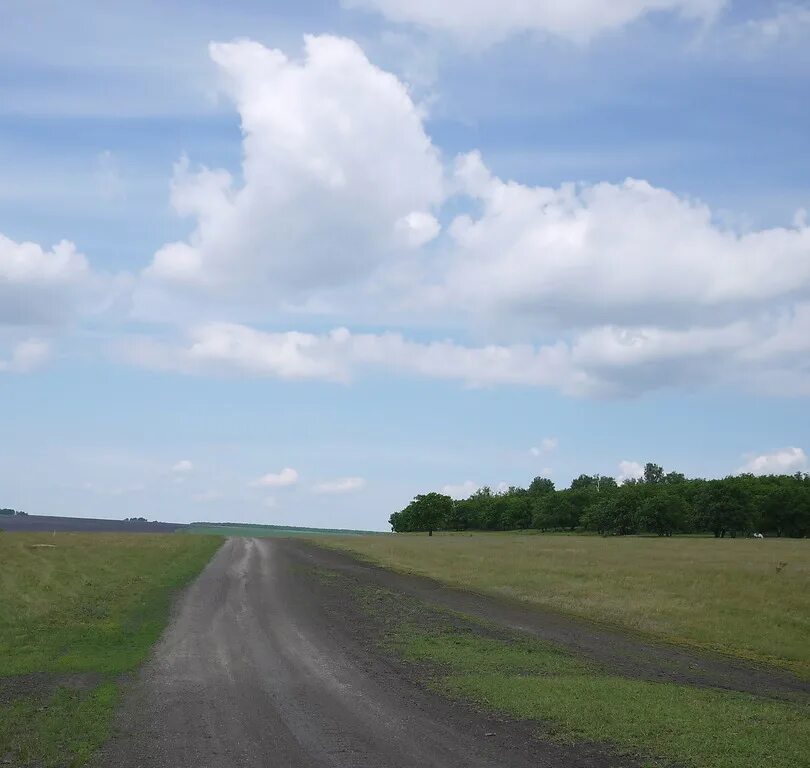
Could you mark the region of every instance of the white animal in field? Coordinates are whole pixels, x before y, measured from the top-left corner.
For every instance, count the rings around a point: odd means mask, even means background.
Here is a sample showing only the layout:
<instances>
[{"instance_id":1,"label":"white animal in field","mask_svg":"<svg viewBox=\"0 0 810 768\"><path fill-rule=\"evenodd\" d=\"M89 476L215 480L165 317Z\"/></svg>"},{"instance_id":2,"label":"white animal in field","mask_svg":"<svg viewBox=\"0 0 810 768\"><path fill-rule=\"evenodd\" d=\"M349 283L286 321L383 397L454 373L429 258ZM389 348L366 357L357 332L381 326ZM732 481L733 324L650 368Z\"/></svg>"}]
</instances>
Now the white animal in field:
<instances>
[{"instance_id":1,"label":"white animal in field","mask_svg":"<svg viewBox=\"0 0 810 768\"><path fill-rule=\"evenodd\" d=\"M758 532L753 534L753 538L758 539L763 539L765 538L763 534Z\"/></svg>"}]
</instances>

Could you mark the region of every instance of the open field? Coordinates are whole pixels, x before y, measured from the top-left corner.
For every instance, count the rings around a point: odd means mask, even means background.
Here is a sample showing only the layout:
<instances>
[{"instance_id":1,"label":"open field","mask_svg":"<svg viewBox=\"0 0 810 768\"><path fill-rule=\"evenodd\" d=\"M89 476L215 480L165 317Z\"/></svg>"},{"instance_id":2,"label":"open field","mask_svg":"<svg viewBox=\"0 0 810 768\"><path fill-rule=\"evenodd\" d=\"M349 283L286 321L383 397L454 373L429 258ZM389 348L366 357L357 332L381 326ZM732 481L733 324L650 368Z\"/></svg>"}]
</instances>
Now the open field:
<instances>
[{"instance_id":1,"label":"open field","mask_svg":"<svg viewBox=\"0 0 810 768\"><path fill-rule=\"evenodd\" d=\"M451 585L553 609L600 622L605 622L672 642L711 649L750 659L780 665L810 677L810 542L803 540L769 539L765 540L734 539L613 537L500 534L404 535L319 539L319 543L347 551L394 570L427 576Z\"/></svg>"},{"instance_id":2,"label":"open field","mask_svg":"<svg viewBox=\"0 0 810 768\"><path fill-rule=\"evenodd\" d=\"M196 575L218 547L222 539L198 536L137 534L56 534L2 533L0 541L0 758L22 765L80 765L107 736L118 693L120 677L136 668L144 659L166 623L172 594Z\"/></svg>"},{"instance_id":3,"label":"open field","mask_svg":"<svg viewBox=\"0 0 810 768\"><path fill-rule=\"evenodd\" d=\"M285 537L308 536L333 536L382 535L374 532L338 529L299 528L291 526L239 524L216 524L192 523L187 532L198 534L211 535L260 537Z\"/></svg>"},{"instance_id":4,"label":"open field","mask_svg":"<svg viewBox=\"0 0 810 768\"><path fill-rule=\"evenodd\" d=\"M318 537L319 547L299 537L232 537L218 550L222 538L184 535L1 534L0 549L0 765L78 768L90 763L97 768L256 768L275 763L297 768L413 767L526 768L672 768L795 768L810 750L810 682L787 671L756 667L744 661L663 644L528 603L441 586L424 577L387 570L335 549L358 541L409 542L447 552L464 543L463 537ZM582 549L581 537L495 536L490 538L496 547L528 541ZM196 576L215 551L209 566L181 596L163 635L171 594Z\"/></svg>"},{"instance_id":5,"label":"open field","mask_svg":"<svg viewBox=\"0 0 810 768\"><path fill-rule=\"evenodd\" d=\"M12 516L0 515L0 531L15 532L45 533L62 532L91 533L172 533L186 528L185 524L134 520L130 521L111 519L81 518L38 515Z\"/></svg>"}]
</instances>

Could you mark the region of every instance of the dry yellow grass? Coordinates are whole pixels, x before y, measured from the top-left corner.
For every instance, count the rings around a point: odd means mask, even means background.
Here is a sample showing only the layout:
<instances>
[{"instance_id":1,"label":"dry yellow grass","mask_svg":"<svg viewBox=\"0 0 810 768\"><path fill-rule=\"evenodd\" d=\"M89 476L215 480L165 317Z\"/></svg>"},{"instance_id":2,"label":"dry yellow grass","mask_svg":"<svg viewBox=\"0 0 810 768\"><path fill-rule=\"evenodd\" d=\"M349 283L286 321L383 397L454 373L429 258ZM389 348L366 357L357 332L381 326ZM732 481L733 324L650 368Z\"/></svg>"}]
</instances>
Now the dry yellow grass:
<instances>
[{"instance_id":1,"label":"dry yellow grass","mask_svg":"<svg viewBox=\"0 0 810 768\"><path fill-rule=\"evenodd\" d=\"M403 535L318 539L318 543L349 551L394 570L428 576L455 586L551 608L593 620L614 624L673 642L702 647L789 668L810 678L810 541L779 539L757 540L744 539L672 538L560 536L479 533L475 534Z\"/></svg>"}]
</instances>

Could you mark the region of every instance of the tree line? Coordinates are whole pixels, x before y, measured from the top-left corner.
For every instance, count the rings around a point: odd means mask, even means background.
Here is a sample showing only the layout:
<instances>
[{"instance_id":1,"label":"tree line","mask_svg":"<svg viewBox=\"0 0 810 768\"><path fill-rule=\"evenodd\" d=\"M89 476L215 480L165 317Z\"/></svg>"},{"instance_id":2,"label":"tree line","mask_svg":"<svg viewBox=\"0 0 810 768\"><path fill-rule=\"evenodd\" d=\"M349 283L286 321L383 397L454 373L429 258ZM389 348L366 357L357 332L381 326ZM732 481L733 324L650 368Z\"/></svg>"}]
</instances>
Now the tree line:
<instances>
[{"instance_id":1,"label":"tree line","mask_svg":"<svg viewBox=\"0 0 810 768\"><path fill-rule=\"evenodd\" d=\"M22 517L28 516L26 512L9 508L0 508L0 515L5 516L24 516Z\"/></svg>"},{"instance_id":2,"label":"tree line","mask_svg":"<svg viewBox=\"0 0 810 768\"><path fill-rule=\"evenodd\" d=\"M715 480L689 479L679 472L666 472L655 463L647 463L642 478L628 480L620 484L612 477L584 474L574 479L568 488L557 490L550 478L536 477L527 488L511 487L502 492L494 492L488 487L481 488L466 499L454 500L449 496L436 492L418 495L402 510L391 515L389 521L394 532L447 530L452 531L476 530L493 531L529 529L544 531L591 531L604 535L624 535L648 533L666 536L681 533L710 533L719 538L756 533L772 536L804 537L810 535L810 474L756 476L745 474Z\"/></svg>"}]
</instances>

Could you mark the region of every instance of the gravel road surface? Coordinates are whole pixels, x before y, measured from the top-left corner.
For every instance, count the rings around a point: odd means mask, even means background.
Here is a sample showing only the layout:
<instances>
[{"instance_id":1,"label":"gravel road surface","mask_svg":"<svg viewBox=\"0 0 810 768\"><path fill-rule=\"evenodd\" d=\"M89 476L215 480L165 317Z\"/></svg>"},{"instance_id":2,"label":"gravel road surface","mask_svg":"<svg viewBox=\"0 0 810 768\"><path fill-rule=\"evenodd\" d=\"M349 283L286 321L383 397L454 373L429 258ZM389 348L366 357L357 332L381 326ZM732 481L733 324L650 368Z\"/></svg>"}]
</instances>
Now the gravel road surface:
<instances>
[{"instance_id":1,"label":"gravel road surface","mask_svg":"<svg viewBox=\"0 0 810 768\"><path fill-rule=\"evenodd\" d=\"M436 696L402 675L397 664L358 641L357 627L345 625L321 604L328 591L300 565L300 550L288 539L232 538L226 542L197 581L183 594L171 623L139 677L130 687L118 717L117 733L102 751L98 764L110 768L260 768L428 768L471 767L597 768L634 764L600 752L596 747L546 744L535 737L533 724L507 723Z\"/></svg>"}]
</instances>

